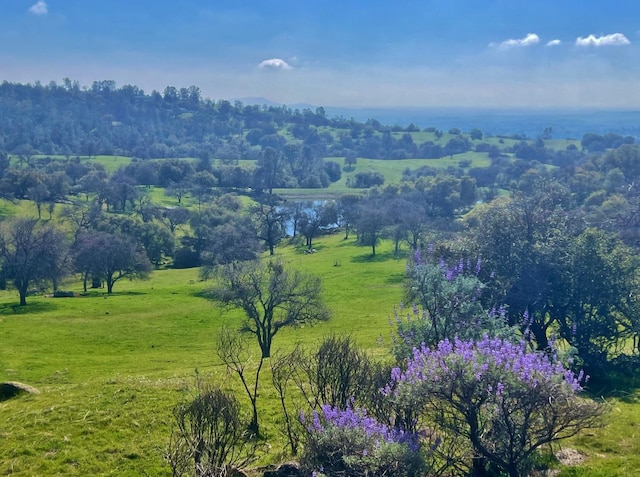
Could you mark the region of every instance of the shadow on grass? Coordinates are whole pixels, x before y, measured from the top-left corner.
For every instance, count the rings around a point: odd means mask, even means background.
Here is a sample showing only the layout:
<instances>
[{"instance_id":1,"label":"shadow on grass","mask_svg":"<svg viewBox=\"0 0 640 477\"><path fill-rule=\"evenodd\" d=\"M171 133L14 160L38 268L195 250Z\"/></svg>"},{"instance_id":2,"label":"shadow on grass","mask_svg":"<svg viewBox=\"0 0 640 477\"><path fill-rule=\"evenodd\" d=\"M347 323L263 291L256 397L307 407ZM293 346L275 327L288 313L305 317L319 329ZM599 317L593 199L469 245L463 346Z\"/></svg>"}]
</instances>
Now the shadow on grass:
<instances>
[{"instance_id":1,"label":"shadow on grass","mask_svg":"<svg viewBox=\"0 0 640 477\"><path fill-rule=\"evenodd\" d=\"M406 274L404 273L394 273L390 275L386 278L385 282L389 284L401 284L405 282L406 278Z\"/></svg>"},{"instance_id":2,"label":"shadow on grass","mask_svg":"<svg viewBox=\"0 0 640 477\"><path fill-rule=\"evenodd\" d=\"M13 315L48 313L58 308L56 304L50 301L37 301L32 303L31 304L27 298L27 305L21 307L18 302L12 303L6 303L0 304L0 315Z\"/></svg>"},{"instance_id":3,"label":"shadow on grass","mask_svg":"<svg viewBox=\"0 0 640 477\"><path fill-rule=\"evenodd\" d=\"M350 237L346 239L343 237L339 244L336 246L340 247L344 247L357 245L357 241L351 236Z\"/></svg>"},{"instance_id":4,"label":"shadow on grass","mask_svg":"<svg viewBox=\"0 0 640 477\"><path fill-rule=\"evenodd\" d=\"M147 295L147 293L146 292L134 291L115 291L110 295L105 292L104 296L110 297L123 296L140 296Z\"/></svg>"},{"instance_id":5,"label":"shadow on grass","mask_svg":"<svg viewBox=\"0 0 640 477\"><path fill-rule=\"evenodd\" d=\"M212 301L216 301L215 297L211 289L207 288L204 289L195 291L191 293L191 296Z\"/></svg>"},{"instance_id":6,"label":"shadow on grass","mask_svg":"<svg viewBox=\"0 0 640 477\"><path fill-rule=\"evenodd\" d=\"M114 291L110 294L107 293L105 288L104 290L90 290L89 291L76 294L74 298L105 298L123 296L140 296L147 295L147 292L133 291ZM65 299L63 298L55 298L58 299Z\"/></svg>"},{"instance_id":7,"label":"shadow on grass","mask_svg":"<svg viewBox=\"0 0 640 477\"><path fill-rule=\"evenodd\" d=\"M351 261L355 263L368 263L383 262L391 260L396 260L403 257L405 255L401 253L395 256L392 250L387 252L378 253L377 252L375 256L370 253L354 256L352 257Z\"/></svg>"},{"instance_id":8,"label":"shadow on grass","mask_svg":"<svg viewBox=\"0 0 640 477\"><path fill-rule=\"evenodd\" d=\"M627 358L629 362L625 366L613 364L606 372L599 376L592 377L588 384L586 392L594 398L616 398L623 402L631 404L637 404L640 400L640 357L633 356ZM634 366L631 369L629 365Z\"/></svg>"}]
</instances>

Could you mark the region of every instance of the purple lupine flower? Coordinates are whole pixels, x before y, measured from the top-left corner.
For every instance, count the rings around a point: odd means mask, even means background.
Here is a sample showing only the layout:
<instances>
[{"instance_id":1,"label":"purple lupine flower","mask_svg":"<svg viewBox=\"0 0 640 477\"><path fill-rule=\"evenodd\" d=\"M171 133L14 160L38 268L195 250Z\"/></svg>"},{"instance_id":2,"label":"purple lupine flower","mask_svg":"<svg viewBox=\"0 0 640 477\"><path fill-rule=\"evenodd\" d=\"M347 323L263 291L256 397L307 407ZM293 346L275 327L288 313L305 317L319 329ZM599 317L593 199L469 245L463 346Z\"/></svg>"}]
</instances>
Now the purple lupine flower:
<instances>
[{"instance_id":1,"label":"purple lupine flower","mask_svg":"<svg viewBox=\"0 0 640 477\"><path fill-rule=\"evenodd\" d=\"M483 389L495 389L496 395L502 395L507 384L501 380L491 381L506 374L513 379L533 388L537 387L541 382L562 381L569 385L574 391L581 391L584 373L576 375L570 370L565 369L561 363L550 358L547 354L528 350L524 341L515 343L499 338L490 338L486 335L479 341L445 340L441 342L433 349L426 347L416 348L412 357L407 362L407 369L403 372L398 370L393 373L391 378L395 388L404 383L436 382L447 377L451 377L461 369L469 369L476 381L485 383Z\"/></svg>"},{"instance_id":2,"label":"purple lupine flower","mask_svg":"<svg viewBox=\"0 0 640 477\"><path fill-rule=\"evenodd\" d=\"M413 261L415 265L421 265L424 263L421 255L419 250L416 250L413 255Z\"/></svg>"}]
</instances>

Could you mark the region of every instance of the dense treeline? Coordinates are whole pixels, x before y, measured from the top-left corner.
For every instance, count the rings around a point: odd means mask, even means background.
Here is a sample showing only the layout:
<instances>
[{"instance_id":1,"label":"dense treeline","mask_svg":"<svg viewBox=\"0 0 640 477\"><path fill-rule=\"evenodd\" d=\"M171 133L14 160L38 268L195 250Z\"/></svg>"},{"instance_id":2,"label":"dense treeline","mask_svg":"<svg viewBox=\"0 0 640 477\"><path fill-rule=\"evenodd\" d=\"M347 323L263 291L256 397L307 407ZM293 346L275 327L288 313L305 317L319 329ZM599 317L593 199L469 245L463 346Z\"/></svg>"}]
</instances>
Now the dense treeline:
<instances>
[{"instance_id":1,"label":"dense treeline","mask_svg":"<svg viewBox=\"0 0 640 477\"><path fill-rule=\"evenodd\" d=\"M277 148L287 141L279 132L286 130L298 142L319 149L322 156L332 155L329 150L353 148L363 157L378 157L382 146L385 155L403 148L410 153L416 149L409 136L400 142L391 138L389 130L375 120L364 124L342 118L329 119L322 108L298 110L285 107L247 105L237 102L204 100L198 87L178 88L168 86L162 94L156 91L149 94L135 86L127 85L117 88L114 81L97 81L89 88L81 88L78 83L65 79L63 84L27 85L5 82L0 85L0 148L15 154L37 151L42 154L123 155L141 158L196 157L206 154L227 160L256 159L259 146ZM338 139L320 130L323 125L345 130L345 137ZM407 152L395 155L407 156ZM387 133L379 137L378 132Z\"/></svg>"},{"instance_id":2,"label":"dense treeline","mask_svg":"<svg viewBox=\"0 0 640 477\"><path fill-rule=\"evenodd\" d=\"M412 124L406 127L384 125L372 118L364 123L342 117L329 118L323 108L298 110L282 106L245 105L237 101L203 99L199 87L177 88L169 85L162 93L154 90L149 95L136 86L128 85L117 87L114 81L96 81L89 87L81 87L78 82L65 79L62 84L20 84L4 82L0 85L0 149L27 159L35 154L54 155L121 155L143 159L173 157L213 157L228 161L243 159L257 159L265 147L280 149L287 143L303 145L319 157L360 157L381 159L440 158L474 150L497 157L501 151L497 146L479 142L483 137L482 131L474 128L467 136L456 128L449 130L445 141L441 141L444 132L430 126L423 131L434 134L433 139L417 143L413 135L421 129ZM613 134L602 136L592 134L585 138L585 150L600 151L634 140ZM512 151L527 160L535 154L540 161L540 150L528 148L524 142ZM548 127L541 136L548 139L551 134ZM527 139L517 134L514 138Z\"/></svg>"}]
</instances>

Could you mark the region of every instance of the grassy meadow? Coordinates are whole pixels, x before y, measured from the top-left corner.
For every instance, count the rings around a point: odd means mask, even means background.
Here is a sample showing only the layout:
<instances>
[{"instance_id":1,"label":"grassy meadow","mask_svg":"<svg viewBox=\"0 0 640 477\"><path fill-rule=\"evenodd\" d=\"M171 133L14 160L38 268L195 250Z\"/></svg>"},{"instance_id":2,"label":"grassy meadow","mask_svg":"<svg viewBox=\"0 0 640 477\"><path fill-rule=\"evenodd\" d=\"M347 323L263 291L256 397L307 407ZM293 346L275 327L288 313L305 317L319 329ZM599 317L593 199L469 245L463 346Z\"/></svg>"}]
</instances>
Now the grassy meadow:
<instances>
[{"instance_id":1,"label":"grassy meadow","mask_svg":"<svg viewBox=\"0 0 640 477\"><path fill-rule=\"evenodd\" d=\"M238 326L243 317L239 311L224 311L202 296L209 283L201 281L197 269L177 270L155 270L148 281L117 281L113 295L107 296L105 290L91 290L88 294L71 298L29 297L27 307L19 307L15 290L0 291L0 381L19 381L38 388L40 394L26 395L0 402L0 475L32 476L141 475L171 475L163 459L171 427L173 406L191 395L195 371L235 392L247 411L250 405L234 376L229 376L213 351L217 333L223 325ZM276 254L294 266L322 277L325 299L332 312L332 319L316 326L282 330L274 339L274 350L290 350L297 342L310 347L329 334L350 334L372 355L385 359L390 342L389 318L401 300L406 254L394 258L392 243L383 241L373 258L369 247L358 246L352 238L345 241L341 233L313 240L317 253L307 254L296 244L281 245ZM606 428L594 430L562 443L562 447L578 449L584 461L575 466L559 466L559 477L633 476L640 467L640 392L630 391L607 397L611 410ZM330 198L363 190L346 188L346 180L359 172L375 171L385 175L385 184L398 183L405 168L458 166L461 160L469 161L471 168L490 165L488 154L471 152L441 159L374 160L358 158L355 170L342 173L342 178L327 189L277 190L288 199ZM268 452L258 464L277 462L287 458L283 454L284 440L278 425L280 410L267 365L263 369L259 401L260 421ZM0 216L37 216L34 203L26 201L0 202ZM99 161L111 172L131 160L123 157L100 156L81 159ZM149 188L150 199L157 204L176 205L176 198L165 196L162 188ZM74 278L59 287L80 294L83 284ZM414 133L418 140L429 140L431 133ZM565 148L568 141L554 141L554 147ZM258 344L254 344L255 358L259 358ZM326 158L342 164L344 158Z\"/></svg>"},{"instance_id":2,"label":"grassy meadow","mask_svg":"<svg viewBox=\"0 0 640 477\"><path fill-rule=\"evenodd\" d=\"M100 290L72 298L29 297L27 307L20 308L14 291L0 292L0 381L20 381L36 387L42 393L11 399L0 403L0 475L169 475L162 456L170 430L173 405L188 396L195 370L237 391L242 404L247 404L235 381L226 375L213 350L217 330L224 324L236 325L242 316L235 312L224 312L201 296L208 284L199 280L197 270L156 270L148 281L117 282L112 297ZM390 244L383 246L375 260L370 259L370 249L358 247L336 235L317 241L317 254L307 255L292 245L279 250L281 257L295 266L322 276L326 299L333 312L332 320L317 326L282 331L274 340L275 349L289 349L298 341L310 346L329 333L351 333L365 347L378 355L387 352L381 343L389 340L388 318L400 300L404 258L392 258ZM262 424L273 452L264 461L276 460L283 441L271 417L277 417L278 410L267 369L264 374L260 405L263 414ZM63 287L81 293L81 282L69 282Z\"/></svg>"},{"instance_id":3,"label":"grassy meadow","mask_svg":"<svg viewBox=\"0 0 640 477\"><path fill-rule=\"evenodd\" d=\"M148 281L118 282L111 297L103 289L72 298L29 297L27 307L17 307L17 295L12 291L0 291L0 381L20 381L38 388L41 394L23 395L0 403L0 475L171 475L162 458L172 423L172 407L190 395L195 370L235 392L243 405L249 406L234 377L228 377L213 351L216 334L222 325L239 325L242 315L235 311L222 311L201 295L208 283L200 280L197 269L155 271ZM338 234L317 239L315 254L305 255L302 248L290 244L279 249L277 254L291 265L323 277L324 296L333 313L332 320L312 327L282 330L275 338L274 349L289 350L297 341L310 347L330 333L351 334L359 344L378 357L385 358L390 340L389 318L401 300L405 257L393 257L391 243L383 243L374 259L369 250ZM562 445L578 448L587 459L579 467L563 467L559 476L627 476L640 466L640 407L637 403L640 394L630 394L611 400L610 426L583 435ZM280 461L284 440L278 428L279 409L267 367L263 375L259 403L261 423L270 450L260 463ZM81 283L73 280L63 287L81 293Z\"/></svg>"}]
</instances>

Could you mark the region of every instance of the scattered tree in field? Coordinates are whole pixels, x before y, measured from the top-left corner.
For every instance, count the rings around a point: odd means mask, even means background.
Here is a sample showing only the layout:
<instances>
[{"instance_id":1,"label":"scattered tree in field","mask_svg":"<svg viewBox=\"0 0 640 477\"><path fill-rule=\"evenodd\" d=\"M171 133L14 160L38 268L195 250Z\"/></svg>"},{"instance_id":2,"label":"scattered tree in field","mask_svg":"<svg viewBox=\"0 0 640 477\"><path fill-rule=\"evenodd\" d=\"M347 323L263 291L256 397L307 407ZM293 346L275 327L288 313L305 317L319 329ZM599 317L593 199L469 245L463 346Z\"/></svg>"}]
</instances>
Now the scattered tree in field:
<instances>
[{"instance_id":1,"label":"scattered tree in field","mask_svg":"<svg viewBox=\"0 0 640 477\"><path fill-rule=\"evenodd\" d=\"M255 335L264 358L270 358L272 341L277 332L285 327L307 324L328 319L329 313L321 297L321 284L318 278L298 270L290 270L281 260L272 260L265 263L259 262L240 262L228 264L221 268L217 277L217 283L210 292L210 297L226 307L233 307L242 309L246 315L242 331Z\"/></svg>"},{"instance_id":2,"label":"scattered tree in field","mask_svg":"<svg viewBox=\"0 0 640 477\"><path fill-rule=\"evenodd\" d=\"M613 235L594 229L580 230L582 223L567 205L570 200L565 189L552 182L547 184L534 183L533 188L528 194L514 193L511 198L500 199L478 210L474 217L478 224L473 231L470 243L483 258L484 278L488 269L495 277L488 286L495 302L506 304L511 324L517 324L523 315L528 315L526 324L540 351L548 348L552 329L557 329L565 340L575 348L585 367L592 375L601 374L607 362L624 352L625 343L638 337L638 305L633 297L638 277L637 261L632 252Z\"/></svg>"},{"instance_id":3,"label":"scattered tree in field","mask_svg":"<svg viewBox=\"0 0 640 477\"><path fill-rule=\"evenodd\" d=\"M229 330L224 330L220 333L217 346L218 355L228 368L238 375L252 404L253 416L250 427L253 432L259 433L257 403L259 379L264 360L270 358L273 339L277 332L284 327L300 325L328 319L329 313L320 297L321 288L319 279L296 270L288 270L281 261L274 260L265 263L259 262L234 262L217 268L217 284L210 292L210 297L225 307L234 307L242 309L246 316L243 324L239 331L255 335L260 348L260 358L252 385L248 382L247 365L250 356L246 343L239 334Z\"/></svg>"},{"instance_id":4,"label":"scattered tree in field","mask_svg":"<svg viewBox=\"0 0 640 477\"><path fill-rule=\"evenodd\" d=\"M40 182L35 185L31 187L27 190L28 197L35 202L38 215L38 219L41 219L41 212L42 206L49 196L49 191L44 183Z\"/></svg>"},{"instance_id":5,"label":"scattered tree in field","mask_svg":"<svg viewBox=\"0 0 640 477\"><path fill-rule=\"evenodd\" d=\"M322 228L338 222L336 205L332 202L317 203L308 203L309 206L302 211L299 221L299 226L300 232L305 238L305 244L308 250L313 249L313 239L322 233Z\"/></svg>"},{"instance_id":6,"label":"scattered tree in field","mask_svg":"<svg viewBox=\"0 0 640 477\"><path fill-rule=\"evenodd\" d=\"M616 238L603 231L590 228L574 239L567 249L568 269L554 291L549 307L549 312L559 326L559 333L577 352L578 357L582 359L583 365L591 373L605 374L607 362L623 353L630 340L637 344L640 333L640 308L635 296L638 280L638 259L629 248L625 246Z\"/></svg>"},{"instance_id":7,"label":"scattered tree in field","mask_svg":"<svg viewBox=\"0 0 640 477\"><path fill-rule=\"evenodd\" d=\"M251 215L260 240L263 241L270 254L274 255L276 246L286 234L285 223L287 216L287 212L278 201L271 199L269 195L263 203L259 203L251 207L249 211Z\"/></svg>"},{"instance_id":8,"label":"scattered tree in field","mask_svg":"<svg viewBox=\"0 0 640 477\"><path fill-rule=\"evenodd\" d=\"M353 188L370 188L376 186L380 186L384 184L384 177L381 173L373 171L375 172L360 172L356 173L353 179L349 178L347 180L347 186Z\"/></svg>"},{"instance_id":9,"label":"scattered tree in field","mask_svg":"<svg viewBox=\"0 0 640 477\"><path fill-rule=\"evenodd\" d=\"M526 311L531 321L530 329L540 350L548 347L549 330L555 320L549 308L560 285L572 271L567 260L569 242L581 225L570 212L570 198L567 190L556 183L537 183L529 193L514 193L511 197L498 199L474 212L474 226L468 235L470 248L483 259L483 271L480 278L485 280L490 274L494 276L487 297L492 296L493 302L506 305L511 324L517 324Z\"/></svg>"},{"instance_id":10,"label":"scattered tree in field","mask_svg":"<svg viewBox=\"0 0 640 477\"><path fill-rule=\"evenodd\" d=\"M473 128L469 133L470 138L473 140L482 140L483 136L483 132L479 129L477 128Z\"/></svg>"},{"instance_id":11,"label":"scattered tree in field","mask_svg":"<svg viewBox=\"0 0 640 477\"><path fill-rule=\"evenodd\" d=\"M284 161L282 153L270 146L267 146L262 152L258 161L254 176L255 188L259 190L266 190L269 194L273 194L273 188L277 186L279 177L282 173L282 162Z\"/></svg>"},{"instance_id":12,"label":"scattered tree in field","mask_svg":"<svg viewBox=\"0 0 640 477\"><path fill-rule=\"evenodd\" d=\"M217 266L229 264L233 262L248 261L257 260L262 249L252 224L248 217L238 217L226 223L219 225L213 228L212 233L207 242L204 249L201 253L200 257L203 267L201 271L202 276L206 278L216 275Z\"/></svg>"},{"instance_id":13,"label":"scattered tree in field","mask_svg":"<svg viewBox=\"0 0 640 477\"><path fill-rule=\"evenodd\" d=\"M55 282L64 274L65 269L62 263L66 256L66 242L63 234L58 231L49 223L44 224L38 220L21 218L1 223L0 231L0 264L2 273L6 278L11 279L18 292L21 306L26 305L26 298L30 286L40 281L51 279Z\"/></svg>"},{"instance_id":14,"label":"scattered tree in field","mask_svg":"<svg viewBox=\"0 0 640 477\"><path fill-rule=\"evenodd\" d=\"M161 224L157 222L140 222L136 221L129 234L140 244L146 253L149 260L154 266L158 267L162 264L164 260L172 256L175 245L173 235Z\"/></svg>"},{"instance_id":15,"label":"scattered tree in field","mask_svg":"<svg viewBox=\"0 0 640 477\"><path fill-rule=\"evenodd\" d=\"M389 215L382 198L372 197L363 200L359 203L356 226L358 231L359 241L362 245L370 246L372 251L372 255L376 256L376 247L386 226L390 223Z\"/></svg>"},{"instance_id":16,"label":"scattered tree in field","mask_svg":"<svg viewBox=\"0 0 640 477\"><path fill-rule=\"evenodd\" d=\"M152 270L152 266L144 250L129 237L119 234L92 231L79 236L74 244L73 251L76 270L84 275L84 286L86 291L86 281L89 276L94 276L104 280L107 287L107 293L111 295L115 283L124 278L132 279L137 278L145 279Z\"/></svg>"},{"instance_id":17,"label":"scattered tree in field","mask_svg":"<svg viewBox=\"0 0 640 477\"><path fill-rule=\"evenodd\" d=\"M354 151L349 151L346 155L344 159L344 166L346 171L353 171L355 168L356 163L357 165L357 157Z\"/></svg>"},{"instance_id":18,"label":"scattered tree in field","mask_svg":"<svg viewBox=\"0 0 640 477\"><path fill-rule=\"evenodd\" d=\"M188 222L190 215L188 208L177 206L179 207L175 207L167 208L162 212L162 218L169 228L172 234L175 233L176 228Z\"/></svg>"},{"instance_id":19,"label":"scattered tree in field","mask_svg":"<svg viewBox=\"0 0 640 477\"><path fill-rule=\"evenodd\" d=\"M358 206L360 202L363 198L358 195L347 194L342 196L338 200L336 205L337 209L339 225L343 227L345 232L345 240L348 239L352 228L356 225L358 217L359 211L360 210Z\"/></svg>"}]
</instances>

